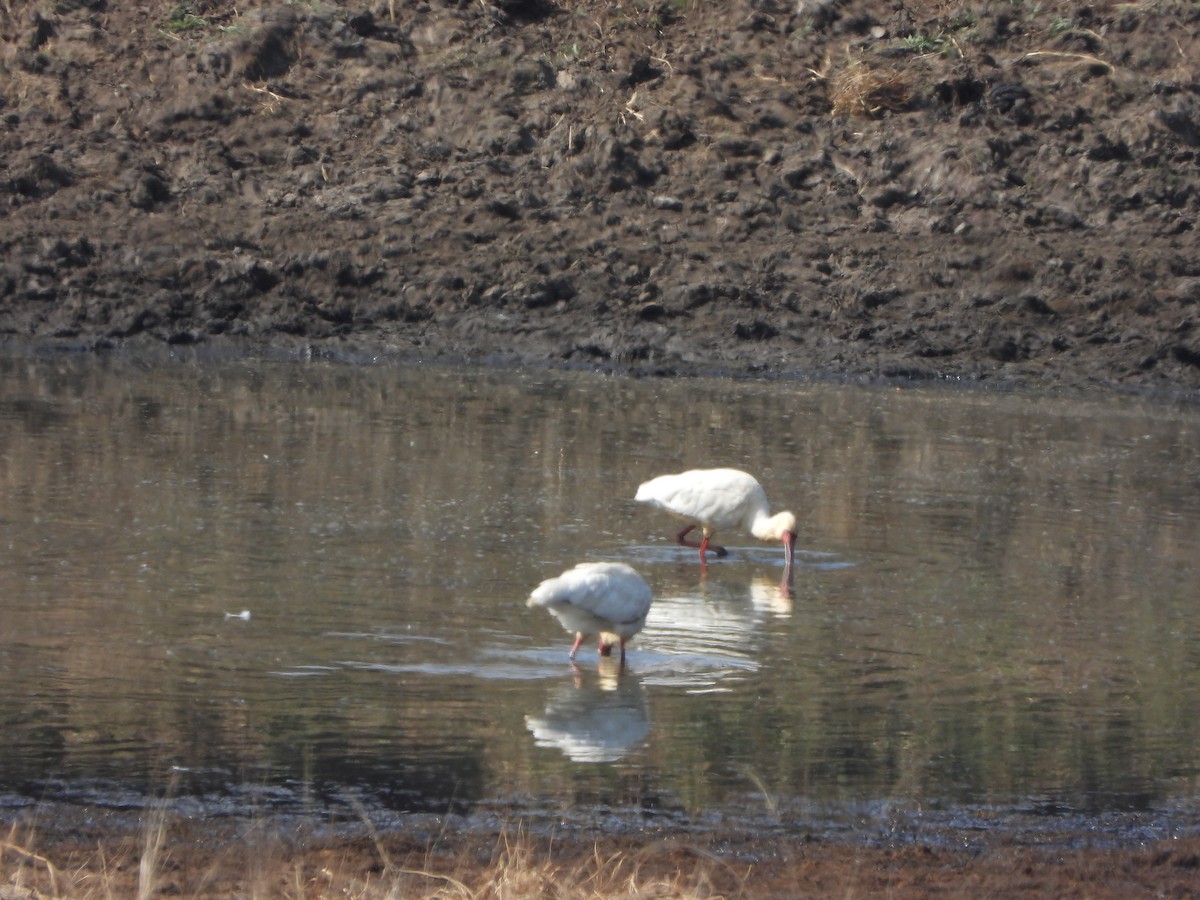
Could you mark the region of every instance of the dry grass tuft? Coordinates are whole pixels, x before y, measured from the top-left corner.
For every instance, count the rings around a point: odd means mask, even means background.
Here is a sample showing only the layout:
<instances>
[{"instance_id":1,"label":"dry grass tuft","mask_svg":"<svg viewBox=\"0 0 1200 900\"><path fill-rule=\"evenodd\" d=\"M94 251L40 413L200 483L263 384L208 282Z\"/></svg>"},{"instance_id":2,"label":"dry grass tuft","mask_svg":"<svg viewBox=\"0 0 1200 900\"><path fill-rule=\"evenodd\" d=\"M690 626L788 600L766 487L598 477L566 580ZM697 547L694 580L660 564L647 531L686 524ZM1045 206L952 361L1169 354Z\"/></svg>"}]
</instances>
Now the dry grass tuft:
<instances>
[{"instance_id":1,"label":"dry grass tuft","mask_svg":"<svg viewBox=\"0 0 1200 900\"><path fill-rule=\"evenodd\" d=\"M167 809L165 801L159 801L152 809L144 829L142 845L138 863L138 878L137 897L141 900L150 900L157 892L157 884L167 838Z\"/></svg>"},{"instance_id":2,"label":"dry grass tuft","mask_svg":"<svg viewBox=\"0 0 1200 900\"><path fill-rule=\"evenodd\" d=\"M532 897L578 900L619 897L706 898L745 896L751 867L731 864L709 850L685 840L666 839L646 841L633 836L580 841L528 834L520 822L502 827L492 838L444 834L418 841L399 833L382 835L364 814L365 835L329 844L295 841L266 829L205 827L173 818L161 801L148 809L138 832L99 841L72 838L61 846L34 849L34 831L13 829L8 840L0 840L0 896L32 900L39 897L85 900L119 897L144 898L178 895L202 900L232 896L294 900L335 896L360 900L521 900Z\"/></svg>"},{"instance_id":3,"label":"dry grass tuft","mask_svg":"<svg viewBox=\"0 0 1200 900\"><path fill-rule=\"evenodd\" d=\"M1116 69L1113 65L1091 54L1072 52L1041 50L1035 50L1025 53L1018 61L1019 63L1031 60L1035 61L1044 59L1054 61L1082 62L1098 70L1111 74Z\"/></svg>"},{"instance_id":4,"label":"dry grass tuft","mask_svg":"<svg viewBox=\"0 0 1200 900\"><path fill-rule=\"evenodd\" d=\"M590 853L554 853L552 848L518 835L515 840L503 835L495 862L473 878L476 890L470 894L473 900L516 900L529 897L554 897L563 900L591 900L609 897L721 898L741 894L748 873L738 871L704 849L670 841L657 842L638 848L603 848L599 843L592 845Z\"/></svg>"},{"instance_id":5,"label":"dry grass tuft","mask_svg":"<svg viewBox=\"0 0 1200 900\"><path fill-rule=\"evenodd\" d=\"M89 827L52 834L16 825L0 843L0 897L17 899L106 900L142 896L217 900L240 896L249 900L304 900L339 897L348 900L511 900L538 897L554 900L601 900L605 898L726 898L776 896L1010 896L1038 882L1038 896L1144 896L1193 896L1200 839L1177 839L1150 848L1057 851L1003 845L985 851L907 846L868 847L780 834L717 836L714 843L690 836L603 835L592 837L526 834L519 822L490 835L448 832L420 836L398 832L330 838L252 825L164 818L157 808L143 819L140 833L109 834Z\"/></svg>"},{"instance_id":6,"label":"dry grass tuft","mask_svg":"<svg viewBox=\"0 0 1200 900\"><path fill-rule=\"evenodd\" d=\"M43 867L46 873L52 896L59 896L59 887L58 874L52 862L45 857L8 840L0 840L0 872L8 873L10 862L5 858L11 855L17 857L16 865L8 882L14 891L26 890L26 880L23 871L26 862Z\"/></svg>"},{"instance_id":7,"label":"dry grass tuft","mask_svg":"<svg viewBox=\"0 0 1200 900\"><path fill-rule=\"evenodd\" d=\"M911 80L907 74L895 68L873 66L862 60L855 60L830 78L829 93L833 116L854 116L874 118L886 112L896 112L906 110L911 105L914 94Z\"/></svg>"}]
</instances>

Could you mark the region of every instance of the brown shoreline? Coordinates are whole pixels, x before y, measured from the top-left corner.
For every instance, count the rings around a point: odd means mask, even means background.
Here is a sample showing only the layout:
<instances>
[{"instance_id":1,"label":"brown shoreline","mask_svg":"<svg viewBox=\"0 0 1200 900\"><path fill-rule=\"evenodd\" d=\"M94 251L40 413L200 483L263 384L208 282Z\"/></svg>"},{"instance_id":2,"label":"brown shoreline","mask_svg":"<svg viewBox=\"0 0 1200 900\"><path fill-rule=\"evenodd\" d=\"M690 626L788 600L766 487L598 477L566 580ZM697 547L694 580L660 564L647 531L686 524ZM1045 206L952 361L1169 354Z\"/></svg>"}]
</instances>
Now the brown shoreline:
<instances>
[{"instance_id":1,"label":"brown shoreline","mask_svg":"<svg viewBox=\"0 0 1200 900\"><path fill-rule=\"evenodd\" d=\"M1002 840L985 849L911 843L868 845L807 837L694 835L670 830L619 836L572 834L532 836L514 822L490 833L460 832L337 835L301 830L283 834L269 824L165 820L150 816L140 833L110 834L102 816L72 833L29 825L12 827L0 845L4 898L125 896L402 897L781 897L892 896L917 898L955 896L1124 898L1137 896L1200 897L1200 838L1143 842L1127 847L1008 846Z\"/></svg>"},{"instance_id":2,"label":"brown shoreline","mask_svg":"<svg viewBox=\"0 0 1200 900\"><path fill-rule=\"evenodd\" d=\"M889 833L882 829L820 834L722 820L699 826L602 810L555 822L511 813L466 819L428 814L390 817L377 829L364 809L357 821L317 821L284 816L206 816L160 806L137 811L63 804L41 804L6 813L0 851L0 894L3 898L129 896L231 897L595 897L640 896L681 897L975 896L1124 898L1136 896L1200 897L1200 825L1182 809L1177 830L1130 813L1125 822L1100 825L1085 818L1038 817L1048 824L996 822L996 827L944 824Z\"/></svg>"}]
</instances>

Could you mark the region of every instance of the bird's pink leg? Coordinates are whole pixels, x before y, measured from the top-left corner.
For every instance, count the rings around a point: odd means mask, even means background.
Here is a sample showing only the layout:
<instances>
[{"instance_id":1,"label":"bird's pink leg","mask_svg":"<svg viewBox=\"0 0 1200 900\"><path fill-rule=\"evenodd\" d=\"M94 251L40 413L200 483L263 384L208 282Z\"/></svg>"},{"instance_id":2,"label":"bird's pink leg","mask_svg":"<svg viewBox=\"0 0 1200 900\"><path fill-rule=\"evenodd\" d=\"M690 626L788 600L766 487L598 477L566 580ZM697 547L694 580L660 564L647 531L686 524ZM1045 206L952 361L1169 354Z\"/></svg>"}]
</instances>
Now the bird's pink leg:
<instances>
[{"instance_id":1,"label":"bird's pink leg","mask_svg":"<svg viewBox=\"0 0 1200 900\"><path fill-rule=\"evenodd\" d=\"M722 546L711 544L709 535L705 534L700 546L700 552L703 560L705 552L712 551L716 556L723 557L727 555L727 550Z\"/></svg>"},{"instance_id":2,"label":"bird's pink leg","mask_svg":"<svg viewBox=\"0 0 1200 900\"><path fill-rule=\"evenodd\" d=\"M705 558L705 554L710 551L714 552L718 557L723 557L727 555L727 551L724 547L709 543L709 535L705 533L701 542L698 544L692 541L687 540L687 535L697 526L694 524L689 524L676 536L677 542L681 545L695 548L699 548L701 561L703 562Z\"/></svg>"},{"instance_id":3,"label":"bird's pink leg","mask_svg":"<svg viewBox=\"0 0 1200 900\"><path fill-rule=\"evenodd\" d=\"M574 660L576 654L584 638L583 633L578 633L574 643L569 654L569 659Z\"/></svg>"}]
</instances>

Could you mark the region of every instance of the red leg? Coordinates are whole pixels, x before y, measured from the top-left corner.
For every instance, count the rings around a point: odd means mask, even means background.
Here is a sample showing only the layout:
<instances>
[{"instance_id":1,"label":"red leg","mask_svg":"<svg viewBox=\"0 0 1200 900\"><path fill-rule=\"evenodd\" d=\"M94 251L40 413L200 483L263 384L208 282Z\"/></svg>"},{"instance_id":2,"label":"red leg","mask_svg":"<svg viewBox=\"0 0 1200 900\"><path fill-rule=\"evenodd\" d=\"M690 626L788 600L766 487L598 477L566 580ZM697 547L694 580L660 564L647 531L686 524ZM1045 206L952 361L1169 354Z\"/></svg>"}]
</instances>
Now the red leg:
<instances>
[{"instance_id":1,"label":"red leg","mask_svg":"<svg viewBox=\"0 0 1200 900\"><path fill-rule=\"evenodd\" d=\"M569 659L574 660L577 651L582 643L584 636L582 633L578 633L569 655Z\"/></svg>"},{"instance_id":2,"label":"red leg","mask_svg":"<svg viewBox=\"0 0 1200 900\"><path fill-rule=\"evenodd\" d=\"M727 550L721 546L709 543L709 537L706 533L700 545L700 551L702 561L707 551L712 551L717 557L723 557L727 555Z\"/></svg>"},{"instance_id":3,"label":"red leg","mask_svg":"<svg viewBox=\"0 0 1200 900\"><path fill-rule=\"evenodd\" d=\"M702 562L707 552L712 551L719 557L723 557L727 555L727 551L724 547L709 543L709 536L706 532L702 540L699 544L693 541L687 540L687 535L695 529L696 524L690 524L676 535L677 542L681 545L695 548L699 548Z\"/></svg>"},{"instance_id":4,"label":"red leg","mask_svg":"<svg viewBox=\"0 0 1200 900\"><path fill-rule=\"evenodd\" d=\"M681 545L695 548L701 546L701 545L687 539L687 535L695 529L695 524L690 524L680 531L676 537L677 542Z\"/></svg>"}]
</instances>

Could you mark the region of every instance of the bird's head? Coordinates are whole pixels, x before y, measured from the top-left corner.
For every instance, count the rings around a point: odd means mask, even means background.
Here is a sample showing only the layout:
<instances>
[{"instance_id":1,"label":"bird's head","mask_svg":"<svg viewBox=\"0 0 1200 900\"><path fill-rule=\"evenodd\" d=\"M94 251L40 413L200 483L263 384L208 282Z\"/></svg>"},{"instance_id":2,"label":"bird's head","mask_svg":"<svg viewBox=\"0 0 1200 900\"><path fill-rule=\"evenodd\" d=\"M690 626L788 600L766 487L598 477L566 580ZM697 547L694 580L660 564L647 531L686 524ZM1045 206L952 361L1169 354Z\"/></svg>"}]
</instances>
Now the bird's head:
<instances>
[{"instance_id":1,"label":"bird's head","mask_svg":"<svg viewBox=\"0 0 1200 900\"><path fill-rule=\"evenodd\" d=\"M770 519L770 530L774 538L788 542L794 543L797 527L797 521L795 515L790 512L779 512Z\"/></svg>"}]
</instances>

